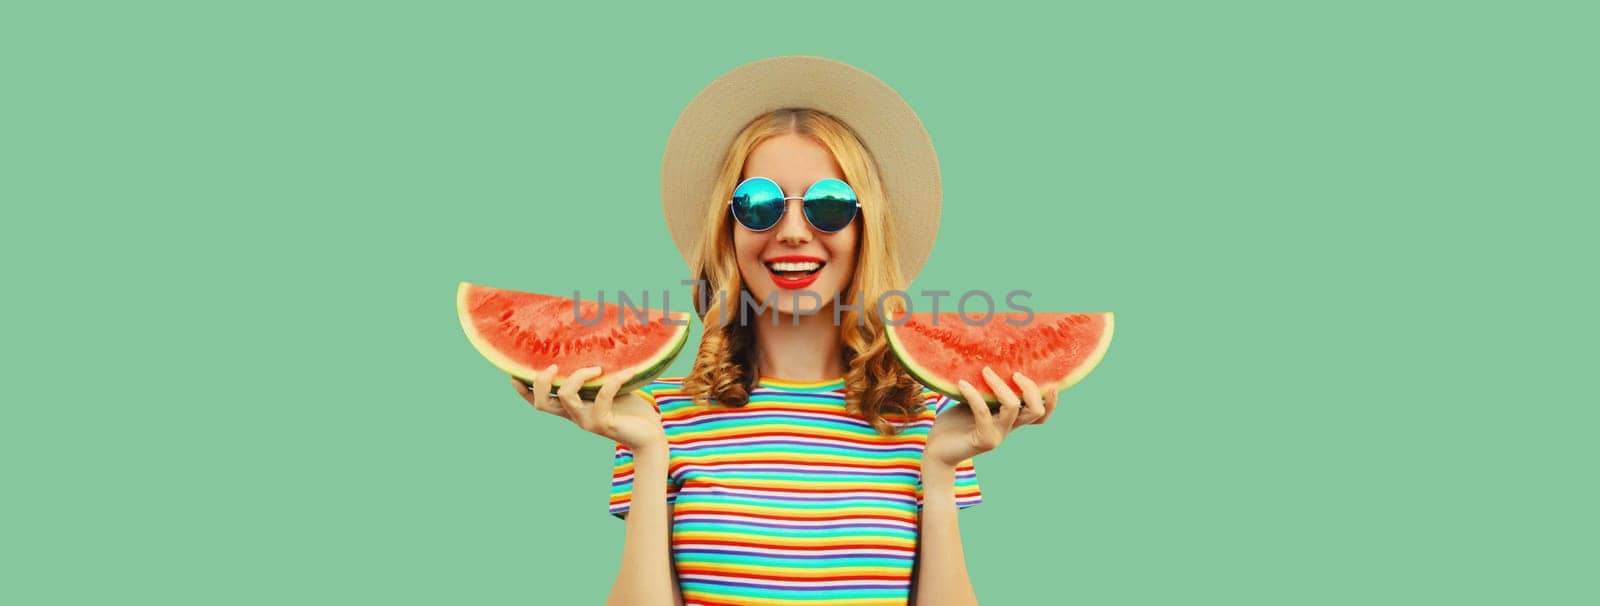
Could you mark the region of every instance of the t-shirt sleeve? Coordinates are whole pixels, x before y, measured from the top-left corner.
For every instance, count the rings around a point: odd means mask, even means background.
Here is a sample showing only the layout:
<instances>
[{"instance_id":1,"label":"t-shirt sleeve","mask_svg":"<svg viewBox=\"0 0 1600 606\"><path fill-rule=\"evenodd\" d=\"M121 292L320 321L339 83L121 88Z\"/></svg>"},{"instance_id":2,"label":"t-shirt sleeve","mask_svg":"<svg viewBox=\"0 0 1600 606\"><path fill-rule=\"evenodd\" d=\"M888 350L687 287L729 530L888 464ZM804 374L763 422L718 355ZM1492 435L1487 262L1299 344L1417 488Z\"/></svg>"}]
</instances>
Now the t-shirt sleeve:
<instances>
[{"instance_id":1,"label":"t-shirt sleeve","mask_svg":"<svg viewBox=\"0 0 1600 606\"><path fill-rule=\"evenodd\" d=\"M633 485L634 465L633 453L623 444L615 442L612 478L609 496L609 513L619 519L623 519L623 514L630 510ZM659 406L651 393L656 384L650 384L635 393L659 411ZM676 490L669 477L667 491L667 503L672 503L676 496Z\"/></svg>"},{"instance_id":2,"label":"t-shirt sleeve","mask_svg":"<svg viewBox=\"0 0 1600 606\"><path fill-rule=\"evenodd\" d=\"M958 509L965 509L980 504L983 500L973 460L969 458L958 465L956 469L955 486L955 493ZM965 404L943 395L930 392L930 397L933 401L928 406L935 411L935 417L952 406L964 406ZM919 479L917 488L919 508L922 500L922 485Z\"/></svg>"}]
</instances>

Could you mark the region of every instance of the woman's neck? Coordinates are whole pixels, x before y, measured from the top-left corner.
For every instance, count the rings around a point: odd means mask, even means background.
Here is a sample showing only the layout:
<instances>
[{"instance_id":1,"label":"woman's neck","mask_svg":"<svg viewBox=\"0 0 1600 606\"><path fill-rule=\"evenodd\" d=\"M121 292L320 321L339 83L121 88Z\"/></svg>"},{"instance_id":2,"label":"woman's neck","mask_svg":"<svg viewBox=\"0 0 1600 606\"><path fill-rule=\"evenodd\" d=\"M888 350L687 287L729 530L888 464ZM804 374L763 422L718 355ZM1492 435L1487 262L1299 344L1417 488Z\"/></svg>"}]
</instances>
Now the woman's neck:
<instances>
[{"instance_id":1,"label":"woman's neck","mask_svg":"<svg viewBox=\"0 0 1600 606\"><path fill-rule=\"evenodd\" d=\"M827 307L815 314L797 316L779 313L770 309L752 319L756 370L759 376L799 381L824 381L843 377L842 345L838 328L832 322L832 308Z\"/></svg>"}]
</instances>

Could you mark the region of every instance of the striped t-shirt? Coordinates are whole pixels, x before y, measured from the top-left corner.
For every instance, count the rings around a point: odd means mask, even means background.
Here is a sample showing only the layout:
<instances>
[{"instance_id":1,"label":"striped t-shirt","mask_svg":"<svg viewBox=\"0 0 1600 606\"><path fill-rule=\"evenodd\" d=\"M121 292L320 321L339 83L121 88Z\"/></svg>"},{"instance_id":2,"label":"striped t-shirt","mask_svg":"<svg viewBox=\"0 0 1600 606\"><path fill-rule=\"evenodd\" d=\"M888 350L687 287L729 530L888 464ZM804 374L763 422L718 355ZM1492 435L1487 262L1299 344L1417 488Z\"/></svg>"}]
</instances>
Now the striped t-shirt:
<instances>
[{"instance_id":1,"label":"striped t-shirt","mask_svg":"<svg viewBox=\"0 0 1600 606\"><path fill-rule=\"evenodd\" d=\"M697 405L681 389L681 379L661 379L643 388L639 395L659 409L669 445L667 500L671 511L671 550L685 602L692 605L808 603L821 604L906 604L915 555L922 490L920 478L921 455L935 415L958 403L933 391L923 391L927 409L896 436L883 436L862 418L846 412L843 379L823 382L796 382L762 378L743 408ZM609 512L619 517L629 510L633 475L633 454L619 443L616 448ZM982 501L971 459L958 466L955 485L958 506L965 509Z\"/></svg>"}]
</instances>

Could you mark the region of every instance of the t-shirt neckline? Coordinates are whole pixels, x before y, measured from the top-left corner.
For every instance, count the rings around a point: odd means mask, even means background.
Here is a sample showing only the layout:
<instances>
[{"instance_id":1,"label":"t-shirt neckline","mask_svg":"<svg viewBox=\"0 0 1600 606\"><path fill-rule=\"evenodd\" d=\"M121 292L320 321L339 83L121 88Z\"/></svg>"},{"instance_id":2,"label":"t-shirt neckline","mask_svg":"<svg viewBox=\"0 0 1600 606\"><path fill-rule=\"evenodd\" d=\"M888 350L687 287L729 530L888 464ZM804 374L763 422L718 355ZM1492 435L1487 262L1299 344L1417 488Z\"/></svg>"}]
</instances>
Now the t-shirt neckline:
<instances>
[{"instance_id":1,"label":"t-shirt neckline","mask_svg":"<svg viewBox=\"0 0 1600 606\"><path fill-rule=\"evenodd\" d=\"M802 391L830 391L843 389L847 383L843 377L818 381L801 381L774 377L760 376L757 381L758 386L776 389Z\"/></svg>"}]
</instances>

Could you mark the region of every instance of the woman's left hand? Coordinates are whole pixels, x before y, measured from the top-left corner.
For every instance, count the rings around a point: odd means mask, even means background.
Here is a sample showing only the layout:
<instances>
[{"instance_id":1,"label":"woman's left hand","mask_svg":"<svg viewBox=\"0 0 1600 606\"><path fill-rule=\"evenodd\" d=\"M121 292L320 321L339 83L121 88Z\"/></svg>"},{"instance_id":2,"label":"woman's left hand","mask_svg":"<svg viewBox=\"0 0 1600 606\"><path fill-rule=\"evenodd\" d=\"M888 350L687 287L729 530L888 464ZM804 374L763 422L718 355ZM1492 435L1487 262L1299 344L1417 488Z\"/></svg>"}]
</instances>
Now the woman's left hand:
<instances>
[{"instance_id":1,"label":"woman's left hand","mask_svg":"<svg viewBox=\"0 0 1600 606\"><path fill-rule=\"evenodd\" d=\"M992 413L977 389L963 380L958 383L966 405L950 409L938 415L928 437L923 456L923 465L936 464L952 468L975 456L995 449L1016 428L1030 424L1043 424L1053 412L1056 405L1057 393L1042 394L1035 383L1019 372L1011 375L1023 392L1020 397L988 366L983 371L985 381L1001 402L999 413Z\"/></svg>"}]
</instances>

